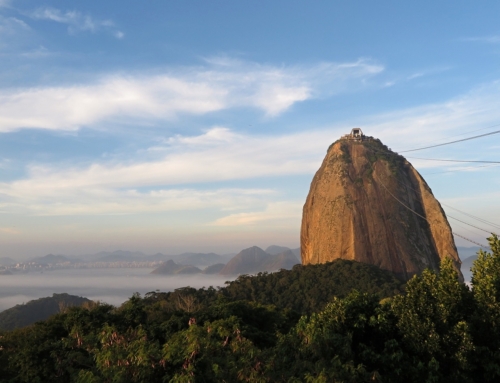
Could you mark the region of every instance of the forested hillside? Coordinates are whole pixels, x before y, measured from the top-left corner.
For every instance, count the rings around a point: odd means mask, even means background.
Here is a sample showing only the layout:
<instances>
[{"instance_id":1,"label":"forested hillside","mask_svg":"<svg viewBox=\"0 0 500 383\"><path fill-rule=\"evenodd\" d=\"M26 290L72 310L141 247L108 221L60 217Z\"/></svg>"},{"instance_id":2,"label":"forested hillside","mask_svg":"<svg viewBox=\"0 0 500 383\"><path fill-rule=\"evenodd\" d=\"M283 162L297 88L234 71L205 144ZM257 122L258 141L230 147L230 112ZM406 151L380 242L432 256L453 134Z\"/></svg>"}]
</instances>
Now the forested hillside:
<instances>
[{"instance_id":1,"label":"forested hillside","mask_svg":"<svg viewBox=\"0 0 500 383\"><path fill-rule=\"evenodd\" d=\"M472 288L460 283L451 261L443 260L439 274L428 270L410 280L403 289L399 281L352 262L339 261L326 265L308 266L274 274L260 274L255 277L243 276L221 289L201 289L183 288L170 293L150 293L143 297L135 295L119 308L103 304L85 308L74 307L43 322L0 335L0 382L319 382L497 382L500 378L500 240L494 236L490 240L491 253L481 253L473 268Z\"/></svg>"},{"instance_id":2,"label":"forested hillside","mask_svg":"<svg viewBox=\"0 0 500 383\"><path fill-rule=\"evenodd\" d=\"M0 330L11 330L17 328L23 327L48 318L52 315L62 312L72 306L80 306L86 303L92 303L90 299L67 294L53 294L53 296L30 301L25 304L15 306L0 313Z\"/></svg>"},{"instance_id":3,"label":"forested hillside","mask_svg":"<svg viewBox=\"0 0 500 383\"><path fill-rule=\"evenodd\" d=\"M380 298L392 296L403 292L403 283L395 277L392 273L382 270L375 266L341 259L324 264L302 266L297 264L292 270L284 270L274 273L260 273L254 276L244 275L229 284L220 293L232 300L241 300L254 301L264 304L271 304L280 309L290 309L302 314L307 314L321 310L329 302L335 297L345 297L354 289L363 292L376 295Z\"/></svg>"}]
</instances>

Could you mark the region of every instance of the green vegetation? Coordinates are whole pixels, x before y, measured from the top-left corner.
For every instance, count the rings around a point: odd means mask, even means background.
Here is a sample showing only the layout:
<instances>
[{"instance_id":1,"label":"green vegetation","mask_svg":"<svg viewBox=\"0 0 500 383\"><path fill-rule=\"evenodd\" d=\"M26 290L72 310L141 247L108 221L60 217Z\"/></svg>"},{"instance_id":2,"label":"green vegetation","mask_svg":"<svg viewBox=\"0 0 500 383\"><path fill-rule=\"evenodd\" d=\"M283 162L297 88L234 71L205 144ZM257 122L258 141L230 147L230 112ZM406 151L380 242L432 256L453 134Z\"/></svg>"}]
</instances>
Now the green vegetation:
<instances>
[{"instance_id":1,"label":"green vegetation","mask_svg":"<svg viewBox=\"0 0 500 383\"><path fill-rule=\"evenodd\" d=\"M272 274L260 274L255 277L244 276L220 289L200 289L184 288L168 293L149 293L143 298L136 294L119 308L101 304L90 307L74 307L32 326L0 334L0 382L318 382L497 382L500 378L500 241L496 236L489 239L492 253L481 252L473 267L472 287L459 283L451 262L443 261L439 275L429 271L408 281L402 294L402 284L386 273L353 262L339 261L324 265L307 266Z\"/></svg>"},{"instance_id":2,"label":"green vegetation","mask_svg":"<svg viewBox=\"0 0 500 383\"><path fill-rule=\"evenodd\" d=\"M0 330L11 330L29 325L39 321L44 320L55 314L62 312L68 308L74 306L80 306L84 304L92 304L93 302L89 299L67 294L53 294L53 296L34 300L22 305L17 305L0 313Z\"/></svg>"},{"instance_id":3,"label":"green vegetation","mask_svg":"<svg viewBox=\"0 0 500 383\"><path fill-rule=\"evenodd\" d=\"M352 163L351 155L350 155L348 146L345 142L342 142L341 146L340 144L340 149L342 153L342 154L341 158L344 163Z\"/></svg>"},{"instance_id":4,"label":"green vegetation","mask_svg":"<svg viewBox=\"0 0 500 383\"><path fill-rule=\"evenodd\" d=\"M398 176L399 172L403 169L405 169L405 165L406 161L404 157L393 152L385 145L378 139L370 139L362 142L363 145L370 150L367 154L367 158L371 165L366 174L370 178L373 171L373 164L379 160L381 160L388 163L390 171L393 175Z\"/></svg>"},{"instance_id":5,"label":"green vegetation","mask_svg":"<svg viewBox=\"0 0 500 383\"><path fill-rule=\"evenodd\" d=\"M232 300L242 300L253 301L268 305L273 305L280 309L289 309L301 314L308 314L322 310L335 297L346 297L353 289L375 295L379 298L390 297L403 291L403 283L394 277L394 275L375 266L352 261L339 260L319 265L296 266L291 270L283 270L273 274L260 273L255 276L241 276L235 281L228 284L221 292L224 296Z\"/></svg>"}]
</instances>

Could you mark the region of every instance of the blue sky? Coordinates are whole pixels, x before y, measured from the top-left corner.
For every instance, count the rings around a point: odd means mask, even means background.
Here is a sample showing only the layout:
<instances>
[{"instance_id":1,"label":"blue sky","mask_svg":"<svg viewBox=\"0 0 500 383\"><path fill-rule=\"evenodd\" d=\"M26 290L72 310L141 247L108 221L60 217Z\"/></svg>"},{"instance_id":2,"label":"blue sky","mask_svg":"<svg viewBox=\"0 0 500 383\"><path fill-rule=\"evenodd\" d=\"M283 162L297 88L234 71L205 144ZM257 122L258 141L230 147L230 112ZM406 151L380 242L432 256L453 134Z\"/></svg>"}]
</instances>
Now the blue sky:
<instances>
[{"instance_id":1,"label":"blue sky","mask_svg":"<svg viewBox=\"0 0 500 383\"><path fill-rule=\"evenodd\" d=\"M244 1L56 1L0 0L0 255L25 258L50 252L76 254L120 248L148 252L178 253L184 251L233 252L252 245L299 246L301 211L311 180L331 142L358 126L396 151L400 151L500 129L500 83L500 5L496 2L420 2L412 4L393 1L272 1L266 2ZM499 224L499 167L409 159L429 183L437 198L448 205ZM481 139L414 153L414 157L477 160L499 160L500 134ZM482 243L487 234L451 220L454 231ZM444 206L451 215L489 229L467 217ZM458 238L457 245L473 245Z\"/></svg>"}]
</instances>

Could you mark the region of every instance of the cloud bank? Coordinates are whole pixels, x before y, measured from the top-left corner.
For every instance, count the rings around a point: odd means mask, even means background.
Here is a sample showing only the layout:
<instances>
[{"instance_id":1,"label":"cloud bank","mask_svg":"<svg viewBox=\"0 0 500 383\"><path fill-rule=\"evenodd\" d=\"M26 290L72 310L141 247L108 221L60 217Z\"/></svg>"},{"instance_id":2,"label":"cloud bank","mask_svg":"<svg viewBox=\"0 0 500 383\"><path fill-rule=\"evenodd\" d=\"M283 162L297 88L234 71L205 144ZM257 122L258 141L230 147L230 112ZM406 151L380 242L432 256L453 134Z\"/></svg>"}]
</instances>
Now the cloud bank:
<instances>
[{"instance_id":1,"label":"cloud bank","mask_svg":"<svg viewBox=\"0 0 500 383\"><path fill-rule=\"evenodd\" d=\"M231 210L237 207L259 206L262 212L266 207L262 201L275 202L279 196L272 189L234 189L206 187L225 181L313 174L319 166L328 144L355 126L340 125L295 133L268 135L243 134L226 127L216 126L199 135L176 135L168 137L161 143L131 156L127 162L113 160L97 162L89 166L71 167L31 165L26 178L0 184L0 209L19 210L33 214L116 214L146 211L163 211L206 207L211 205L221 209ZM360 124L365 133L377 137L397 151L417 147L430 142L440 142L454 136L459 136L472 129L486 126L500 119L497 101L500 94L498 83L441 104L434 104L370 117ZM465 164L454 165L431 161L411 160L418 169L440 168L461 169ZM230 217L216 224L249 222L260 218L242 215L235 210ZM191 188L179 187L179 185L198 185Z\"/></svg>"},{"instance_id":2,"label":"cloud bank","mask_svg":"<svg viewBox=\"0 0 500 383\"><path fill-rule=\"evenodd\" d=\"M78 11L62 11L58 9L49 7L43 7L45 8L40 8L30 13L30 17L37 20L46 20L68 25L68 33L73 34L80 32L88 32L95 33L101 30L106 30L111 32L115 37L120 39L124 37L124 33L116 28L115 23L111 20L100 20L95 18L88 14L84 14Z\"/></svg>"},{"instance_id":3,"label":"cloud bank","mask_svg":"<svg viewBox=\"0 0 500 383\"><path fill-rule=\"evenodd\" d=\"M164 73L147 76L119 75L108 75L91 84L76 84L61 86L24 88L0 91L0 132L6 132L27 128L58 130L72 130L104 124L111 121L135 121L139 123L155 123L174 119L182 114L200 115L232 108L252 108L263 111L266 116L273 117L283 113L297 103L328 93L343 91L382 71L383 67L362 60L351 63L324 63L308 67L276 67L238 61L211 60L206 66L171 70Z\"/></svg>"}]
</instances>

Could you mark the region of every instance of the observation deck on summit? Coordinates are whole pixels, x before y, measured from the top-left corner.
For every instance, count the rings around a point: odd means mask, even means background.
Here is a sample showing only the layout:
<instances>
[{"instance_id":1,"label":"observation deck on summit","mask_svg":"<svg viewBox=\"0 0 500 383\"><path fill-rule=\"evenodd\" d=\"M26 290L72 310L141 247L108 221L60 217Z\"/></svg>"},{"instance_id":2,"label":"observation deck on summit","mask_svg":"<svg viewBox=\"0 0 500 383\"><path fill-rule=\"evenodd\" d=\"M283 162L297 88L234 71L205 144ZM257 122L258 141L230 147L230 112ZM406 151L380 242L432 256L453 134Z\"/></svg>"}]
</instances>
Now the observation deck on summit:
<instances>
[{"instance_id":1,"label":"observation deck on summit","mask_svg":"<svg viewBox=\"0 0 500 383\"><path fill-rule=\"evenodd\" d=\"M341 139L353 140L360 141L364 140L366 137L360 128L353 128L350 134L346 134L341 137Z\"/></svg>"}]
</instances>

